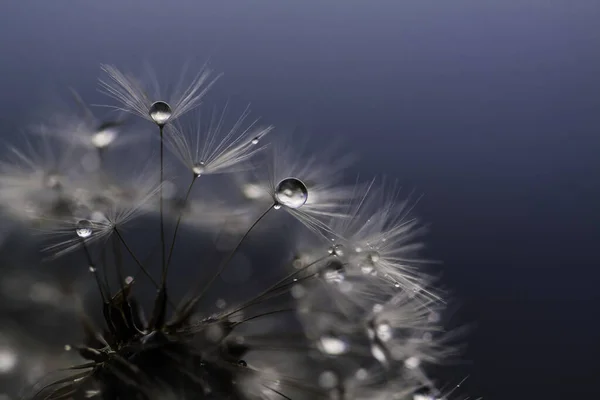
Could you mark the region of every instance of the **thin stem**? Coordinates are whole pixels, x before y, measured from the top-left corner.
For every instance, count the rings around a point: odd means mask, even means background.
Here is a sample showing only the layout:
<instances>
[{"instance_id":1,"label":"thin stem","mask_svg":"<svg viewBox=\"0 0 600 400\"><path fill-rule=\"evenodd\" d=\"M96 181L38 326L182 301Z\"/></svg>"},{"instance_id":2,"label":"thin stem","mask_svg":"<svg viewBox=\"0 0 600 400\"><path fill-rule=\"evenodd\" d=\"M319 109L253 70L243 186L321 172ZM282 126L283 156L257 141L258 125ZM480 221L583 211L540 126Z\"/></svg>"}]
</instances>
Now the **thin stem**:
<instances>
[{"instance_id":1,"label":"thin stem","mask_svg":"<svg viewBox=\"0 0 600 400\"><path fill-rule=\"evenodd\" d=\"M250 227L242 237L234 248L229 254L227 258L222 262L217 271L209 281L200 294L199 297L200 299L206 291L211 285L221 274L232 259L244 241L250 233L256 226L269 212L273 208L274 204L271 204L260 216Z\"/></svg>"},{"instance_id":2,"label":"thin stem","mask_svg":"<svg viewBox=\"0 0 600 400\"><path fill-rule=\"evenodd\" d=\"M220 275L226 267L242 244L246 238L257 224L267 215L269 211L273 208L274 204L271 204L250 227L238 242L234 249L230 252L228 256L220 265L217 270L217 271L203 288L198 295L187 300L181 311L180 320L187 318L192 312L196 304L203 296L213 283Z\"/></svg>"},{"instance_id":3,"label":"thin stem","mask_svg":"<svg viewBox=\"0 0 600 400\"><path fill-rule=\"evenodd\" d=\"M163 190L162 186L163 184L164 162L164 148L163 133L164 125L159 125L160 137L160 187L159 191L160 200L159 198L160 204L159 206L160 210L160 229L162 262L162 266L163 276L166 272L165 246L164 227L163 202Z\"/></svg>"},{"instance_id":4,"label":"thin stem","mask_svg":"<svg viewBox=\"0 0 600 400\"><path fill-rule=\"evenodd\" d=\"M145 268L127 244L122 236L116 227L114 227L114 231L116 234L118 238L124 246L125 248L134 260L142 272L150 279L157 289L159 289L159 286L157 282L153 279L151 275Z\"/></svg>"},{"instance_id":5,"label":"thin stem","mask_svg":"<svg viewBox=\"0 0 600 400\"><path fill-rule=\"evenodd\" d=\"M88 248L85 242L85 239L82 238L81 241L82 245L90 270L93 274L99 290L103 303L107 303L107 299L103 288L96 268Z\"/></svg>"},{"instance_id":6,"label":"thin stem","mask_svg":"<svg viewBox=\"0 0 600 400\"><path fill-rule=\"evenodd\" d=\"M182 208L179 212L178 218L176 224L173 237L168 256L167 260L166 267L163 272L161 286L164 286L166 283L167 275L174 249L176 241L178 230L183 214L183 209L187 204L188 199L194 184L197 178L197 174L194 174L191 182L187 190L183 203Z\"/></svg>"}]
</instances>

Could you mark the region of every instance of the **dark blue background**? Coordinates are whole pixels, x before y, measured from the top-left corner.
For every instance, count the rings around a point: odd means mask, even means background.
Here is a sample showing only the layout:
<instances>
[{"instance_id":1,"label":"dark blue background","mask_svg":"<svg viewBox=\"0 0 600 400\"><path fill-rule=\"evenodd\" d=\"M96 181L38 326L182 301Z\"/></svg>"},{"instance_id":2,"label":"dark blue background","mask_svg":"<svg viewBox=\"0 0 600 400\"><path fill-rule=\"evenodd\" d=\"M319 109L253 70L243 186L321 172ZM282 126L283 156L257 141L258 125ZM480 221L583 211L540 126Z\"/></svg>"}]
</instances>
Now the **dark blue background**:
<instances>
[{"instance_id":1,"label":"dark blue background","mask_svg":"<svg viewBox=\"0 0 600 400\"><path fill-rule=\"evenodd\" d=\"M457 367L455 376L470 372L469 391L486 399L547 399L600 398L595 380L600 353L598 313L600 193L600 3L595 0L490 0L186 1L3 1L0 10L0 118L3 138L15 134L57 91L73 85L89 100L103 99L95 92L100 63L109 63L137 72L145 59L162 72L173 66L175 82L183 62L190 60L198 65L210 57L213 68L226 73L212 95L241 103L252 102L254 110L287 132L315 132L318 145L340 137L362 156L358 164L363 176L381 173L397 177L404 186L426 194L416 210L433 226L429 238L430 254L444 261L445 278L462 306L457 315L466 323L475 322L464 358L473 364Z\"/></svg>"}]
</instances>

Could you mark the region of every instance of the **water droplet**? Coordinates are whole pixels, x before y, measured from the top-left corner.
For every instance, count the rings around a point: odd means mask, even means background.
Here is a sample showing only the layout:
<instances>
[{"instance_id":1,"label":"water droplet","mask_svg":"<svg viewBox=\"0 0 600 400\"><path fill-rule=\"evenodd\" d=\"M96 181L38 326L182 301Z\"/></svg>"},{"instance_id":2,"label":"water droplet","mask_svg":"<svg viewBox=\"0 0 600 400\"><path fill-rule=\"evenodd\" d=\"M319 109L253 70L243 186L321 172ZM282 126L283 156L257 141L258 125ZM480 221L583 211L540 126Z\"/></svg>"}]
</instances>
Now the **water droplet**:
<instances>
[{"instance_id":1,"label":"water droplet","mask_svg":"<svg viewBox=\"0 0 600 400\"><path fill-rule=\"evenodd\" d=\"M71 346L67 344L67 345L64 346L64 350L66 351L70 351L72 348Z\"/></svg>"},{"instance_id":2,"label":"water droplet","mask_svg":"<svg viewBox=\"0 0 600 400\"><path fill-rule=\"evenodd\" d=\"M376 332L377 336L381 341L386 342L390 340L392 338L393 332L391 325L386 321L382 321L376 325Z\"/></svg>"},{"instance_id":3,"label":"water droplet","mask_svg":"<svg viewBox=\"0 0 600 400\"><path fill-rule=\"evenodd\" d=\"M127 276L124 280L125 284L127 285L131 285L133 283L134 279L132 276Z\"/></svg>"},{"instance_id":4,"label":"water droplet","mask_svg":"<svg viewBox=\"0 0 600 400\"><path fill-rule=\"evenodd\" d=\"M166 102L160 101L156 101L151 105L149 110L149 114L151 118L156 124L160 126L164 126L172 116L172 110L170 106Z\"/></svg>"},{"instance_id":5,"label":"water droplet","mask_svg":"<svg viewBox=\"0 0 600 400\"><path fill-rule=\"evenodd\" d=\"M387 357L382 347L377 344L375 344L371 346L371 352L374 358L383 364L387 364Z\"/></svg>"},{"instance_id":6,"label":"water droplet","mask_svg":"<svg viewBox=\"0 0 600 400\"><path fill-rule=\"evenodd\" d=\"M247 367L247 362L244 360L239 360L238 363L239 366L243 367Z\"/></svg>"},{"instance_id":7,"label":"water droplet","mask_svg":"<svg viewBox=\"0 0 600 400\"><path fill-rule=\"evenodd\" d=\"M193 167L192 170L194 174L196 174L197 177L200 177L205 171L205 163L202 161L201 161L193 165Z\"/></svg>"},{"instance_id":8,"label":"water droplet","mask_svg":"<svg viewBox=\"0 0 600 400\"><path fill-rule=\"evenodd\" d=\"M328 250L329 254L339 257L345 256L344 255L344 249L342 245L338 244L331 246Z\"/></svg>"},{"instance_id":9,"label":"water droplet","mask_svg":"<svg viewBox=\"0 0 600 400\"><path fill-rule=\"evenodd\" d=\"M318 380L321 387L325 389L329 389L333 388L337 385L338 381L338 377L337 376L334 372L330 371L325 371L320 374L320 375Z\"/></svg>"},{"instance_id":10,"label":"water droplet","mask_svg":"<svg viewBox=\"0 0 600 400\"><path fill-rule=\"evenodd\" d=\"M416 369L420 364L420 359L416 357L412 356L405 360L405 366L410 369Z\"/></svg>"},{"instance_id":11,"label":"water droplet","mask_svg":"<svg viewBox=\"0 0 600 400\"><path fill-rule=\"evenodd\" d=\"M251 144L255 145L259 143L259 138L258 136L256 137L251 140Z\"/></svg>"},{"instance_id":12,"label":"water droplet","mask_svg":"<svg viewBox=\"0 0 600 400\"><path fill-rule=\"evenodd\" d=\"M217 308L222 309L224 309L226 306L227 305L225 300L223 299L218 299L216 302L216 304Z\"/></svg>"},{"instance_id":13,"label":"water droplet","mask_svg":"<svg viewBox=\"0 0 600 400\"><path fill-rule=\"evenodd\" d=\"M374 304L373 307L373 312L378 313L382 311L383 309L383 305L381 304Z\"/></svg>"},{"instance_id":14,"label":"water droplet","mask_svg":"<svg viewBox=\"0 0 600 400\"><path fill-rule=\"evenodd\" d=\"M117 131L114 129L107 128L98 131L93 134L91 138L91 143L92 141L93 146L99 149L105 148L113 142L117 136Z\"/></svg>"},{"instance_id":15,"label":"water droplet","mask_svg":"<svg viewBox=\"0 0 600 400\"><path fill-rule=\"evenodd\" d=\"M91 236L93 231L92 230L92 223L88 220L81 220L77 223L76 230L76 234L81 238L87 238Z\"/></svg>"},{"instance_id":16,"label":"water droplet","mask_svg":"<svg viewBox=\"0 0 600 400\"><path fill-rule=\"evenodd\" d=\"M368 260L372 263L376 263L380 260L380 256L378 252L374 251L370 251L368 255Z\"/></svg>"},{"instance_id":17,"label":"water droplet","mask_svg":"<svg viewBox=\"0 0 600 400\"><path fill-rule=\"evenodd\" d=\"M275 199L279 204L289 208L296 209L304 205L308 198L308 190L303 182L296 178L287 178L281 181L280 181L275 190Z\"/></svg>"},{"instance_id":18,"label":"water droplet","mask_svg":"<svg viewBox=\"0 0 600 400\"><path fill-rule=\"evenodd\" d=\"M337 261L332 261L327 264L323 269L320 274L327 282L334 283L338 283L342 282L345 278L345 270L343 264L336 260Z\"/></svg>"},{"instance_id":19,"label":"water droplet","mask_svg":"<svg viewBox=\"0 0 600 400\"><path fill-rule=\"evenodd\" d=\"M333 335L323 335L319 340L318 346L321 351L328 354L333 355L338 355L346 353L348 351L349 347L348 343L344 340Z\"/></svg>"},{"instance_id":20,"label":"water droplet","mask_svg":"<svg viewBox=\"0 0 600 400\"><path fill-rule=\"evenodd\" d=\"M89 272L94 273L96 272L96 268L92 266L89 266Z\"/></svg>"},{"instance_id":21,"label":"water droplet","mask_svg":"<svg viewBox=\"0 0 600 400\"><path fill-rule=\"evenodd\" d=\"M278 204L278 203L273 206L273 207L275 210L279 210L281 208L281 204Z\"/></svg>"},{"instance_id":22,"label":"water droplet","mask_svg":"<svg viewBox=\"0 0 600 400\"><path fill-rule=\"evenodd\" d=\"M43 182L46 187L52 189L60 189L61 186L60 177L58 174L50 173L51 174L47 174L44 178L44 182Z\"/></svg>"},{"instance_id":23,"label":"water droplet","mask_svg":"<svg viewBox=\"0 0 600 400\"><path fill-rule=\"evenodd\" d=\"M371 274L373 271L374 270L373 266L369 265L364 265L362 266L361 267L361 272L366 275Z\"/></svg>"}]
</instances>

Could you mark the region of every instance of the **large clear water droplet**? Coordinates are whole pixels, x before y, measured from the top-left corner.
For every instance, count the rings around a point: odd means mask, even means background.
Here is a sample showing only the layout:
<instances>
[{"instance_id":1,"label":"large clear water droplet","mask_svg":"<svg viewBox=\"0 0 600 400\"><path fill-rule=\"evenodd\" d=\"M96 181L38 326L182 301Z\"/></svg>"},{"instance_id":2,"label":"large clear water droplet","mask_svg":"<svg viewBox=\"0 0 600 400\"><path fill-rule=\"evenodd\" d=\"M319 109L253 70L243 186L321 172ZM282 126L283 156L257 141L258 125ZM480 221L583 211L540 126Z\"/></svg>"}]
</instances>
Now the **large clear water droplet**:
<instances>
[{"instance_id":1,"label":"large clear water droplet","mask_svg":"<svg viewBox=\"0 0 600 400\"><path fill-rule=\"evenodd\" d=\"M160 126L164 126L172 116L172 110L168 103L161 101L156 101L151 105L149 110L149 114L151 118L156 124Z\"/></svg>"},{"instance_id":2,"label":"large clear water droplet","mask_svg":"<svg viewBox=\"0 0 600 400\"><path fill-rule=\"evenodd\" d=\"M303 182L296 178L287 178L279 182L275 189L275 200L280 204L289 208L296 209L304 205L308 198L308 190Z\"/></svg>"},{"instance_id":3,"label":"large clear water droplet","mask_svg":"<svg viewBox=\"0 0 600 400\"><path fill-rule=\"evenodd\" d=\"M77 223L76 230L76 234L81 238L87 238L91 236L93 231L92 228L92 223L88 220L81 220Z\"/></svg>"},{"instance_id":4,"label":"large clear water droplet","mask_svg":"<svg viewBox=\"0 0 600 400\"><path fill-rule=\"evenodd\" d=\"M321 351L328 354L333 355L338 355L343 354L347 352L349 348L349 344L344 340L334 335L329 334L321 337L318 344Z\"/></svg>"},{"instance_id":5,"label":"large clear water droplet","mask_svg":"<svg viewBox=\"0 0 600 400\"><path fill-rule=\"evenodd\" d=\"M205 164L203 161L199 161L201 162L196 163L192 168L193 173L198 177L200 177L205 171Z\"/></svg>"}]
</instances>

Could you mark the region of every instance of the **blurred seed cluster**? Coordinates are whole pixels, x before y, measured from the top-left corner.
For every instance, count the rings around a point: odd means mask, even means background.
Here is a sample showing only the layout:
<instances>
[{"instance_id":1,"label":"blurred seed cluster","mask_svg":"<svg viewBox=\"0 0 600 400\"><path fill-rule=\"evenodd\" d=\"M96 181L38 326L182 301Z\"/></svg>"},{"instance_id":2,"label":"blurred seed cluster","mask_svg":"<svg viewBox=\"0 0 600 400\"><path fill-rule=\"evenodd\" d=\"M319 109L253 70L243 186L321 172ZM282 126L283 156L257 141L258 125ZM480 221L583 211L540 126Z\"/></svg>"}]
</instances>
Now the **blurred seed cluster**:
<instances>
[{"instance_id":1,"label":"blurred seed cluster","mask_svg":"<svg viewBox=\"0 0 600 400\"><path fill-rule=\"evenodd\" d=\"M352 157L329 148L311 152L297 144L298 138L285 138L246 109L231 120L229 107L209 109L203 101L218 78L206 65L187 85L184 80L165 93L152 74L142 80L104 64L99 88L114 102L106 118L96 116L107 108L90 108L74 90L72 107L35 126L25 142L6 146L0 165L0 203L3 224L2 247L0 354L0 399L21 397L39 399L393 399L434 400L447 396L430 373L430 367L451 359L456 350L442 324L445 300L426 268L428 262L421 257L423 227L412 214L416 199L401 199L398 186L384 178L349 185L344 174Z\"/></svg>"}]
</instances>

